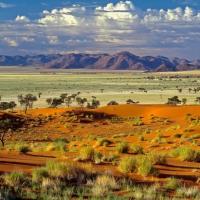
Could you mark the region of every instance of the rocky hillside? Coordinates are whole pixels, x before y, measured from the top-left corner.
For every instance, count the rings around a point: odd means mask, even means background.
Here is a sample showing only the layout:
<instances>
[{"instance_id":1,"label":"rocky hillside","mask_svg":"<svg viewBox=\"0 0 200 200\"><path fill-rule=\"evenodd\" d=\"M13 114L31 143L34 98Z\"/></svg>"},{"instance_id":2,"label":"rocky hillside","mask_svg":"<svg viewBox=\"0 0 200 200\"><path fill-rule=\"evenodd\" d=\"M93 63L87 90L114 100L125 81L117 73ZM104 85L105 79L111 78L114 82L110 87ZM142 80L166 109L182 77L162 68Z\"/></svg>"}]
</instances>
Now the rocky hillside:
<instances>
[{"instance_id":1,"label":"rocky hillside","mask_svg":"<svg viewBox=\"0 0 200 200\"><path fill-rule=\"evenodd\" d=\"M174 71L191 70L200 69L200 60L190 61L186 59L180 59L178 58L170 59L166 57L160 56L155 57L151 56L143 56L143 57L135 55L129 52L122 52L111 55L112 54L90 54L74 53L61 55L61 54L42 55L28 56L30 55L24 56L0 56L0 66L34 66L46 68L63 69L99 69L107 70L105 69L112 70L136 70L159 71Z\"/></svg>"}]
</instances>

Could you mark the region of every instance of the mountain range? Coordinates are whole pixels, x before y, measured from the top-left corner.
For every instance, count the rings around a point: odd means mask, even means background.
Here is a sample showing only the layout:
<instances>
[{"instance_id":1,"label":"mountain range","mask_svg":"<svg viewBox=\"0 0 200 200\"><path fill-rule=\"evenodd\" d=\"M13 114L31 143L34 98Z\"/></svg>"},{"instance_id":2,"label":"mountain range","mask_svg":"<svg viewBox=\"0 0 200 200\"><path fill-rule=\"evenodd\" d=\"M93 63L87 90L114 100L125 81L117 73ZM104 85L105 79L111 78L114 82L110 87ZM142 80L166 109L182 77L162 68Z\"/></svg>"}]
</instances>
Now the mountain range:
<instances>
[{"instance_id":1,"label":"mountain range","mask_svg":"<svg viewBox=\"0 0 200 200\"><path fill-rule=\"evenodd\" d=\"M8 56L0 55L0 66L32 66L44 68L49 69L86 69L109 70L132 70L155 71L157 72L162 71L178 71L195 70L200 69L200 60L193 60L193 61L185 59L176 58L170 59L166 57L162 56L138 56L133 54L129 52L121 52L114 54L92 54L78 53L60 54L38 55L12 56Z\"/></svg>"}]
</instances>

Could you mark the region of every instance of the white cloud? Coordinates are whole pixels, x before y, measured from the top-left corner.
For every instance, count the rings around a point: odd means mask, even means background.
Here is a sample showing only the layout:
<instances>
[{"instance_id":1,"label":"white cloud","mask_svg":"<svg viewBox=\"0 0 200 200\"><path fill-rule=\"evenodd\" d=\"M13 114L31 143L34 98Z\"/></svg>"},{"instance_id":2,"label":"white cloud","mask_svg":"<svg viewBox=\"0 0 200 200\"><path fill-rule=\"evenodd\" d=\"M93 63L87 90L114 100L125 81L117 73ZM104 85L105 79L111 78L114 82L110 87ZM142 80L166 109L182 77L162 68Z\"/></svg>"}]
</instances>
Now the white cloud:
<instances>
[{"instance_id":1,"label":"white cloud","mask_svg":"<svg viewBox=\"0 0 200 200\"><path fill-rule=\"evenodd\" d=\"M78 5L73 5L70 7L65 7L60 9L44 10L40 19L29 20L24 16L19 16L12 22L0 22L1 38L0 45L4 47L0 49L0 54L10 52L16 53L16 46L19 53L26 51L32 53L59 53L71 51L88 52L106 52L128 50L138 53L148 54L152 55L161 54L172 56L197 56L200 49L200 40L199 36L200 30L200 12L189 7L169 9L162 9L158 10L154 9L140 10L130 1L121 1L117 3L109 3L104 6L94 8L88 7L82 7ZM22 23L15 23L17 22L24 22Z\"/></svg>"},{"instance_id":2,"label":"white cloud","mask_svg":"<svg viewBox=\"0 0 200 200\"><path fill-rule=\"evenodd\" d=\"M9 8L14 6L12 4L8 4L6 3L0 2L0 8Z\"/></svg>"},{"instance_id":3,"label":"white cloud","mask_svg":"<svg viewBox=\"0 0 200 200\"><path fill-rule=\"evenodd\" d=\"M165 9L158 10L152 9L148 9L145 14L143 20L143 21L147 23L152 22L186 22L184 23L189 22L200 22L200 12L195 12L192 8L188 7L187 7L184 9L178 7L174 9L163 10Z\"/></svg>"},{"instance_id":4,"label":"white cloud","mask_svg":"<svg viewBox=\"0 0 200 200\"><path fill-rule=\"evenodd\" d=\"M50 11L44 10L43 13L44 16L40 19L38 21L39 23L47 25L53 25L70 26L78 26L82 20L80 16L79 18L79 14L81 14L85 12L85 8L78 5L73 5L73 7L67 8L58 9L54 9Z\"/></svg>"},{"instance_id":5,"label":"white cloud","mask_svg":"<svg viewBox=\"0 0 200 200\"><path fill-rule=\"evenodd\" d=\"M25 16L20 16L18 15L15 19L16 22L22 22L27 23L25 22L30 22L29 18Z\"/></svg>"},{"instance_id":6,"label":"white cloud","mask_svg":"<svg viewBox=\"0 0 200 200\"><path fill-rule=\"evenodd\" d=\"M97 7L96 10L96 15L97 15L96 19L97 25L108 25L109 23L113 23L113 21L117 23L122 23L120 24L127 23L132 23L136 21L137 21L138 17L137 13L135 11L135 7L131 1L121 1L115 4L111 3L109 3L104 7Z\"/></svg>"},{"instance_id":7,"label":"white cloud","mask_svg":"<svg viewBox=\"0 0 200 200\"><path fill-rule=\"evenodd\" d=\"M121 1L115 4L111 3L108 3L105 7L101 7L101 6L96 8L97 11L102 11L111 12L120 11L118 12L126 11L130 11L134 10L135 7L134 6L132 2L130 1Z\"/></svg>"}]
</instances>

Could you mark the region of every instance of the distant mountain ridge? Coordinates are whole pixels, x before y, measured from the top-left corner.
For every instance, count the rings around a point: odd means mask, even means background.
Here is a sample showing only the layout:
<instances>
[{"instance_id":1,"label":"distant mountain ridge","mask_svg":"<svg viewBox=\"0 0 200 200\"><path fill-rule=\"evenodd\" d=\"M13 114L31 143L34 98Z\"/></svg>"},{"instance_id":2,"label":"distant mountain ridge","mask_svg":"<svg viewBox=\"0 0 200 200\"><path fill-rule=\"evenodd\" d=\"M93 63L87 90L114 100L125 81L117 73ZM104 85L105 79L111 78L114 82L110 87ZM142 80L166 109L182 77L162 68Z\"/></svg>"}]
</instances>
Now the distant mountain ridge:
<instances>
[{"instance_id":1,"label":"distant mountain ridge","mask_svg":"<svg viewBox=\"0 0 200 200\"><path fill-rule=\"evenodd\" d=\"M115 70L136 70L155 71L159 72L164 71L178 71L195 70L200 69L200 60L196 60L192 61L186 59L182 59L178 58L170 59L166 57L160 56L138 56L133 54L129 52L121 52L114 54L91 54L77 53L61 54L39 55L32 56L28 55L24 56L6 56L0 55L0 66L32 66L50 69L82 69Z\"/></svg>"}]
</instances>

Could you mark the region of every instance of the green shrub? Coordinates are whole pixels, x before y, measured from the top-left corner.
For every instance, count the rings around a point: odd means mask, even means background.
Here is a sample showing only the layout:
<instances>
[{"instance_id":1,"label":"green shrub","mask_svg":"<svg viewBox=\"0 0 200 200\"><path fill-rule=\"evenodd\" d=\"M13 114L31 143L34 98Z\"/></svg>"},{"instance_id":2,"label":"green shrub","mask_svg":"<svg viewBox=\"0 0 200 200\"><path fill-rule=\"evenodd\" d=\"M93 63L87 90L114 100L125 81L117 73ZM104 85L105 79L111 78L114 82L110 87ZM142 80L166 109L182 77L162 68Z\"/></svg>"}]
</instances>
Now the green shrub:
<instances>
[{"instance_id":1,"label":"green shrub","mask_svg":"<svg viewBox=\"0 0 200 200\"><path fill-rule=\"evenodd\" d=\"M149 160L150 160L153 165L161 165L166 163L166 155L165 154L152 152L153 153L148 153L147 156Z\"/></svg>"},{"instance_id":2,"label":"green shrub","mask_svg":"<svg viewBox=\"0 0 200 200\"><path fill-rule=\"evenodd\" d=\"M165 189L172 190L176 190L180 185L180 181L178 179L174 178L168 178L164 186Z\"/></svg>"},{"instance_id":3,"label":"green shrub","mask_svg":"<svg viewBox=\"0 0 200 200\"><path fill-rule=\"evenodd\" d=\"M47 166L43 167L33 170L32 175L32 181L36 183L41 182L41 184L48 185L49 182L51 185L51 180L60 180L65 184L70 184L73 179L73 183L77 183L81 184L81 183L86 181L87 177L90 177L92 173L93 172L87 172L86 169L82 168L83 167L78 167L72 164L59 162L51 161L50 161L45 165ZM64 183L63 181L64 179Z\"/></svg>"},{"instance_id":4,"label":"green shrub","mask_svg":"<svg viewBox=\"0 0 200 200\"><path fill-rule=\"evenodd\" d=\"M46 169L49 175L49 176L54 177L63 178L69 175L71 171L71 170L70 166L63 163L56 162L52 161L48 162L46 165Z\"/></svg>"},{"instance_id":5,"label":"green shrub","mask_svg":"<svg viewBox=\"0 0 200 200\"><path fill-rule=\"evenodd\" d=\"M13 172L8 174L3 175L3 180L5 181L5 185L6 184L9 186L15 187L16 185L16 187L21 185L22 184L26 181L26 176L22 173L17 172Z\"/></svg>"},{"instance_id":6,"label":"green shrub","mask_svg":"<svg viewBox=\"0 0 200 200\"><path fill-rule=\"evenodd\" d=\"M117 160L118 158L119 160L119 155L114 154L110 153L106 155L104 155L102 159L104 160L102 161L109 162L113 162Z\"/></svg>"},{"instance_id":7,"label":"green shrub","mask_svg":"<svg viewBox=\"0 0 200 200\"><path fill-rule=\"evenodd\" d=\"M188 187L190 188L183 187L179 187L181 188L178 188L176 192L176 196L181 197L179 198L190 199L197 199L195 198L200 199L198 198L199 196L199 188L197 187Z\"/></svg>"},{"instance_id":8,"label":"green shrub","mask_svg":"<svg viewBox=\"0 0 200 200\"><path fill-rule=\"evenodd\" d=\"M95 164L100 164L101 163L103 159L103 155L99 152L95 152L94 155L94 160Z\"/></svg>"},{"instance_id":9,"label":"green shrub","mask_svg":"<svg viewBox=\"0 0 200 200\"><path fill-rule=\"evenodd\" d=\"M38 182L42 181L42 179L48 177L48 172L46 168L44 167L39 168L33 169L32 174L32 181L37 183Z\"/></svg>"},{"instance_id":10,"label":"green shrub","mask_svg":"<svg viewBox=\"0 0 200 200\"><path fill-rule=\"evenodd\" d=\"M25 154L31 151L29 147L26 145L19 145L18 147L17 145L17 150L21 153Z\"/></svg>"},{"instance_id":11,"label":"green shrub","mask_svg":"<svg viewBox=\"0 0 200 200\"><path fill-rule=\"evenodd\" d=\"M69 142L65 139L56 139L53 143L53 144L55 151L64 152L68 151L67 150L66 144Z\"/></svg>"},{"instance_id":12,"label":"green shrub","mask_svg":"<svg viewBox=\"0 0 200 200\"><path fill-rule=\"evenodd\" d=\"M93 195L98 197L99 196L103 196L110 192L119 188L119 186L116 181L114 177L109 176L105 175L101 175L100 177L99 175L93 184L92 191Z\"/></svg>"},{"instance_id":13,"label":"green shrub","mask_svg":"<svg viewBox=\"0 0 200 200\"><path fill-rule=\"evenodd\" d=\"M80 150L79 155L79 159L83 161L93 161L94 159L95 152L93 148L91 147L82 147Z\"/></svg>"},{"instance_id":14,"label":"green shrub","mask_svg":"<svg viewBox=\"0 0 200 200\"><path fill-rule=\"evenodd\" d=\"M126 158L122 158L119 164L119 167L118 167L120 171L124 173L128 173L135 172L136 170L136 165L137 163L135 158L129 157L124 157Z\"/></svg>"},{"instance_id":15,"label":"green shrub","mask_svg":"<svg viewBox=\"0 0 200 200\"><path fill-rule=\"evenodd\" d=\"M151 174L155 174L155 172L156 172L154 167L151 161L148 157L144 156L140 156L142 157L138 157L137 162L137 170L139 174L143 176L147 176Z\"/></svg>"},{"instance_id":16,"label":"green shrub","mask_svg":"<svg viewBox=\"0 0 200 200\"><path fill-rule=\"evenodd\" d=\"M142 147L138 145L130 145L130 153L137 154L143 154L144 152L143 147Z\"/></svg>"},{"instance_id":17,"label":"green shrub","mask_svg":"<svg viewBox=\"0 0 200 200\"><path fill-rule=\"evenodd\" d=\"M188 147L181 146L183 147L179 147L172 151L171 154L172 156L177 157L182 161L199 161L200 159L200 152L194 150Z\"/></svg>"},{"instance_id":18,"label":"green shrub","mask_svg":"<svg viewBox=\"0 0 200 200\"><path fill-rule=\"evenodd\" d=\"M117 145L117 152L120 153L128 153L129 149L129 147L128 143L124 142L120 143Z\"/></svg>"}]
</instances>

